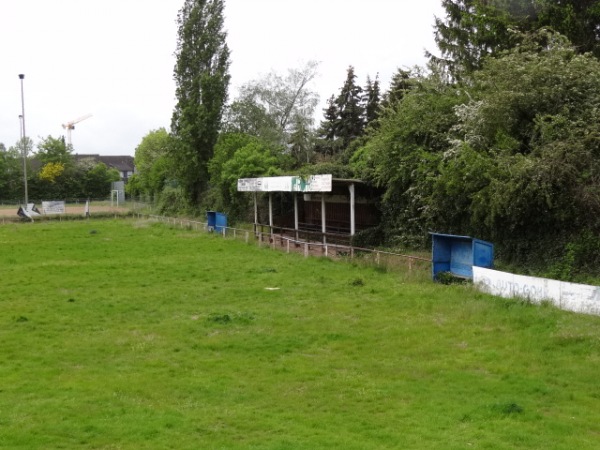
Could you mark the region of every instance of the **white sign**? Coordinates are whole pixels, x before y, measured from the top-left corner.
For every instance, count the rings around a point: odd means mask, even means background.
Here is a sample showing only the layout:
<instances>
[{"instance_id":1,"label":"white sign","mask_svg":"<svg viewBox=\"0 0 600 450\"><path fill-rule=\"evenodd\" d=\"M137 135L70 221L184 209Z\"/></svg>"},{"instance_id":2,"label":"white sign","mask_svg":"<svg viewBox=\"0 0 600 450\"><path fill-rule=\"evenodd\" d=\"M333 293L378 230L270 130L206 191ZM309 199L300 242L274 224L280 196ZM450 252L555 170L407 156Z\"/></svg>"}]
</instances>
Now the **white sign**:
<instances>
[{"instance_id":1,"label":"white sign","mask_svg":"<svg viewBox=\"0 0 600 450\"><path fill-rule=\"evenodd\" d=\"M312 175L305 178L297 176L265 177L259 178L254 178L238 179L238 192L331 192L332 188L332 174L326 175Z\"/></svg>"},{"instance_id":2,"label":"white sign","mask_svg":"<svg viewBox=\"0 0 600 450\"><path fill-rule=\"evenodd\" d=\"M64 201L42 201L42 210L44 214L64 214L66 210Z\"/></svg>"}]
</instances>

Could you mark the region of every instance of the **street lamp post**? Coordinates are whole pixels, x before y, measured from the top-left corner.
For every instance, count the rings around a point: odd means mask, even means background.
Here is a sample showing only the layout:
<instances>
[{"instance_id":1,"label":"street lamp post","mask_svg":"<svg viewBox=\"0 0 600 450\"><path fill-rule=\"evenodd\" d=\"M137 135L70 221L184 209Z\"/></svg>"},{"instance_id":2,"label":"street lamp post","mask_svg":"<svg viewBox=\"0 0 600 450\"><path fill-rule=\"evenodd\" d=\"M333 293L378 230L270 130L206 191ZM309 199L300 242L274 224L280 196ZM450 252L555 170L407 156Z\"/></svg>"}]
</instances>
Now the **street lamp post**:
<instances>
[{"instance_id":1,"label":"street lamp post","mask_svg":"<svg viewBox=\"0 0 600 450\"><path fill-rule=\"evenodd\" d=\"M21 87L21 96L22 110L21 119L22 137L21 141L23 154L23 161L24 183L24 188L25 206L27 209L28 199L27 173L27 151L26 132L25 123L24 100L24 95L23 82L25 75L20 73L19 76Z\"/></svg>"}]
</instances>

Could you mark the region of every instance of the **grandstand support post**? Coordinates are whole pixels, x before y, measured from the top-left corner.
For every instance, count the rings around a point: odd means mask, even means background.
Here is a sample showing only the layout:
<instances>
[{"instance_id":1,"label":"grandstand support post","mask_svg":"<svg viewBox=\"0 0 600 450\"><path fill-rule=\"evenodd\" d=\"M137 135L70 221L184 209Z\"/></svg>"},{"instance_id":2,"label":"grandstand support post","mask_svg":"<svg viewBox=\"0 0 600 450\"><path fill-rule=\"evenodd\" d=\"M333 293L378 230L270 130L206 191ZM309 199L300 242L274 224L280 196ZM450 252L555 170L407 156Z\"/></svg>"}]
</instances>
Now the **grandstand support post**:
<instances>
[{"instance_id":1,"label":"grandstand support post","mask_svg":"<svg viewBox=\"0 0 600 450\"><path fill-rule=\"evenodd\" d=\"M273 235L273 209L272 194L273 193L269 192L269 222L270 232L271 238Z\"/></svg>"},{"instance_id":2,"label":"grandstand support post","mask_svg":"<svg viewBox=\"0 0 600 450\"><path fill-rule=\"evenodd\" d=\"M327 243L326 242L326 208L325 195L326 194L322 193L321 198L321 220L323 239L323 244Z\"/></svg>"},{"instance_id":3,"label":"grandstand support post","mask_svg":"<svg viewBox=\"0 0 600 450\"><path fill-rule=\"evenodd\" d=\"M295 240L298 240L299 221L298 210L298 197L296 192L295 191L293 195L294 201L294 220L295 236Z\"/></svg>"},{"instance_id":4,"label":"grandstand support post","mask_svg":"<svg viewBox=\"0 0 600 450\"><path fill-rule=\"evenodd\" d=\"M257 197L257 193L255 192L253 193L254 209L254 232L255 236L257 232L258 216L258 210Z\"/></svg>"},{"instance_id":5,"label":"grandstand support post","mask_svg":"<svg viewBox=\"0 0 600 450\"><path fill-rule=\"evenodd\" d=\"M355 187L354 183L353 183L349 185L350 201L350 235L354 237L355 231Z\"/></svg>"}]
</instances>

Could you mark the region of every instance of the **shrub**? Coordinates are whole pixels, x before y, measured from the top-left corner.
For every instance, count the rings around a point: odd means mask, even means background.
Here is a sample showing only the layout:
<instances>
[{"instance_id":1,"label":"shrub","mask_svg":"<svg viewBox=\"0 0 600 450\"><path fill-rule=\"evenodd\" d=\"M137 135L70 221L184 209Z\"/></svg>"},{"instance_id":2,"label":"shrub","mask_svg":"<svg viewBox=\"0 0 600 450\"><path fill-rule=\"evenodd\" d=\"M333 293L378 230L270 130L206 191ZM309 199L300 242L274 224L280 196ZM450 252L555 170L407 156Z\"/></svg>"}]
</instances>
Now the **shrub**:
<instances>
[{"instance_id":1,"label":"shrub","mask_svg":"<svg viewBox=\"0 0 600 450\"><path fill-rule=\"evenodd\" d=\"M369 248L376 247L383 244L385 240L385 234L382 226L376 226L363 230L359 231L352 237L351 241L351 245L356 247Z\"/></svg>"},{"instance_id":2,"label":"shrub","mask_svg":"<svg viewBox=\"0 0 600 450\"><path fill-rule=\"evenodd\" d=\"M168 186L163 189L160 195L158 203L158 209L161 214L168 215L177 215L182 214L188 211L188 203L185 195L183 191L180 187L174 187Z\"/></svg>"}]
</instances>

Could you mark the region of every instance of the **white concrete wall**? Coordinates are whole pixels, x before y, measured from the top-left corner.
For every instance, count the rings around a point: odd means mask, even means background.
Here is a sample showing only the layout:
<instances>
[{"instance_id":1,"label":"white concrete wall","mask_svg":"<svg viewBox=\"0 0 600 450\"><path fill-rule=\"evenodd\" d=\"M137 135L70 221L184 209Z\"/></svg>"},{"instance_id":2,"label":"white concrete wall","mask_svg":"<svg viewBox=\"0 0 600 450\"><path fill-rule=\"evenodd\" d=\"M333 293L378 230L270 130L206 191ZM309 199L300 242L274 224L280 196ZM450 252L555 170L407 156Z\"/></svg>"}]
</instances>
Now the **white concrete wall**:
<instances>
[{"instance_id":1,"label":"white concrete wall","mask_svg":"<svg viewBox=\"0 0 600 450\"><path fill-rule=\"evenodd\" d=\"M519 275L473 266L473 282L482 291L505 298L524 298L536 303L543 301L549 301L559 308L565 310L581 313L600 315L600 287L587 285L563 282L555 280Z\"/></svg>"}]
</instances>

